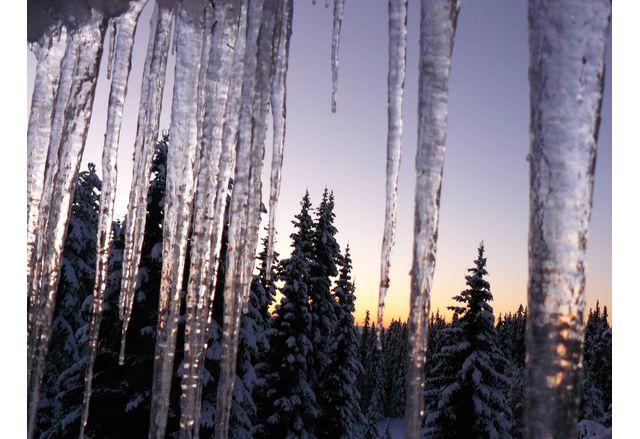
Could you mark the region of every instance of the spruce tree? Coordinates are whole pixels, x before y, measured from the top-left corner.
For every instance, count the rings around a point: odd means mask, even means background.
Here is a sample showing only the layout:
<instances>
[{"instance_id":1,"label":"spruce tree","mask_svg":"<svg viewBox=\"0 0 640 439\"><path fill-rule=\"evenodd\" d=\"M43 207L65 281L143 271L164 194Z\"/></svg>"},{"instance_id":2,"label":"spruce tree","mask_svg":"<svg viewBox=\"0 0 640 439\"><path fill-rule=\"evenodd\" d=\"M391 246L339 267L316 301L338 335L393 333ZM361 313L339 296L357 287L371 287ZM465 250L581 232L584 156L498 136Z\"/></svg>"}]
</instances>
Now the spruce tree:
<instances>
[{"instance_id":1,"label":"spruce tree","mask_svg":"<svg viewBox=\"0 0 640 439\"><path fill-rule=\"evenodd\" d=\"M336 349L332 352L331 361L327 367L325 389L330 390L323 396L327 404L320 418L318 436L328 438L351 438L356 437L364 420L360 405L360 396L357 386L357 378L362 372L362 367L358 358L358 346L353 314L355 310L355 287L351 280L352 265L348 245L340 263L340 274L335 287L337 325L334 340Z\"/></svg>"},{"instance_id":2,"label":"spruce tree","mask_svg":"<svg viewBox=\"0 0 640 439\"><path fill-rule=\"evenodd\" d=\"M378 439L379 436L377 428L378 423L384 418L385 392L385 372L383 352L374 345L370 359L372 366L371 372L372 378L372 392L366 413L366 419L364 435L364 439ZM381 329L376 327L372 334L374 338L378 335L375 333Z\"/></svg>"},{"instance_id":3,"label":"spruce tree","mask_svg":"<svg viewBox=\"0 0 640 439\"><path fill-rule=\"evenodd\" d=\"M272 403L263 422L267 425L268 437L288 438L312 436L312 427L319 414L315 393L309 382L308 372L313 353L312 332L312 316L309 304L308 284L310 272L310 261L312 254L313 222L309 212L311 205L308 191L302 199L300 212L293 223L296 230L291 236L293 243L291 256L281 262L279 276L284 283L281 292L283 296L280 303L276 308L269 342L271 349L269 356L269 373L267 377L267 391L266 396Z\"/></svg>"},{"instance_id":4,"label":"spruce tree","mask_svg":"<svg viewBox=\"0 0 640 439\"><path fill-rule=\"evenodd\" d=\"M468 288L453 298L463 305L450 307L460 317L448 343L440 350L445 360L441 372L442 379L438 391L438 401L436 411L429 416L427 427L428 434L433 438L511 438L510 410L504 393L509 383L503 372L507 364L507 359L497 345L493 311L488 302L493 299L489 284L485 278L487 274L484 253L484 246L481 242L474 267L468 270L470 274L465 277Z\"/></svg>"},{"instance_id":5,"label":"spruce tree","mask_svg":"<svg viewBox=\"0 0 640 439\"><path fill-rule=\"evenodd\" d=\"M120 291L122 254L124 246L124 224L115 223L112 234L112 241L109 259L108 280L94 373L91 407L86 433L92 437L142 437L148 435L150 394L155 346L155 333L162 262L162 229L168 138L166 133L156 146L151 172L152 176L148 192L147 211L139 274L139 287L135 294L133 311L127 335L127 346L124 366L118 364L120 344L121 325L118 313L118 299ZM86 345L88 338L92 288L85 291L86 299L82 308L85 324L78 330L76 335L82 354L78 360L61 374L58 379L60 386L56 400L62 409L53 426L40 437L47 438L74 438L78 435L84 388L84 376L88 353Z\"/></svg>"},{"instance_id":6,"label":"spruce tree","mask_svg":"<svg viewBox=\"0 0 640 439\"><path fill-rule=\"evenodd\" d=\"M372 393L373 362L371 361L373 349L375 348L374 330L370 324L370 314L368 309L366 313L363 327L359 339L359 345L358 349L360 361L363 367L363 372L358 378L358 389L361 396L361 405L362 411L366 413Z\"/></svg>"},{"instance_id":7,"label":"spruce tree","mask_svg":"<svg viewBox=\"0 0 640 439\"><path fill-rule=\"evenodd\" d=\"M95 165L89 162L87 170L79 173L76 184L75 191L62 258L62 267L51 331L50 343L42 382L37 419L37 430L41 432L49 429L56 418L61 417L63 408L55 400L59 391L58 380L59 375L79 360L82 353L75 335L79 328L86 323L80 312L87 293L92 291L95 277L96 243L100 198L101 182L95 171Z\"/></svg>"},{"instance_id":8,"label":"spruce tree","mask_svg":"<svg viewBox=\"0 0 640 439\"><path fill-rule=\"evenodd\" d=\"M334 203L333 196L326 188L316 214L316 219L313 226L312 243L312 254L309 269L308 285L311 308L313 353L311 367L310 382L315 393L320 410L324 412L331 410L330 394L335 390L328 386L328 379L327 372L336 346L334 334L337 322L335 297L331 294L331 286L332 280L338 273L336 264L340 254L340 249L335 237L337 231L334 225ZM319 424L316 433L319 437L324 437L323 429L327 426Z\"/></svg>"},{"instance_id":9,"label":"spruce tree","mask_svg":"<svg viewBox=\"0 0 640 439\"><path fill-rule=\"evenodd\" d=\"M404 415L405 397L405 384L408 338L407 325L399 320L393 320L385 333L383 348L386 381L385 392L385 415L388 417L399 417Z\"/></svg>"}]
</instances>

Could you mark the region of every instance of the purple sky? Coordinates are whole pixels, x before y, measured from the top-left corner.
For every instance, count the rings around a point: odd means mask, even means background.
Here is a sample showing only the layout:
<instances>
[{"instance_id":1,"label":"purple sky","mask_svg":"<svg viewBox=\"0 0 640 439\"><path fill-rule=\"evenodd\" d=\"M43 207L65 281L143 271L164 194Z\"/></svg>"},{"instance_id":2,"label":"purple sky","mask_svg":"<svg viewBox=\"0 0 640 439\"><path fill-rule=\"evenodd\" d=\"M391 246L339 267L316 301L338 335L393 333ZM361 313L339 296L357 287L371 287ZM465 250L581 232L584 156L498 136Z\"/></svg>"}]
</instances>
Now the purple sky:
<instances>
[{"instance_id":1,"label":"purple sky","mask_svg":"<svg viewBox=\"0 0 640 439\"><path fill-rule=\"evenodd\" d=\"M437 259L431 308L443 310L464 286L464 276L475 258L478 241L484 240L496 313L515 309L519 303L526 303L528 210L528 173L529 123L527 14L525 1L487 0L480 2L467 1L462 4L454 46L450 88L448 141L443 183ZM288 82L288 117L283 181L277 224L280 240L276 249L285 257L289 251L292 216L299 211L299 201L307 187L316 206L325 186L334 190L336 199L336 223L340 245L351 245L357 289L356 315L360 321L367 309L375 314L378 292L380 251L384 217L386 143L387 1L347 0L342 30L337 114L330 113L331 74L330 67L332 12L319 1L315 7L307 0L296 0ZM404 112L403 156L400 173L397 239L393 254L385 320L407 317L412 244L417 110L419 1L409 1L409 35ZM611 52L609 44L606 81L587 257L587 299L590 306L597 300L611 308ZM120 217L126 212L141 79L151 14L149 5L142 15L138 31L122 131L118 166L119 178L116 212ZM83 165L90 161L100 164L109 86L103 62ZM174 56L170 57L161 128L169 127ZM35 64L34 56L28 55L28 100L30 100ZM269 142L263 184L264 200L268 198Z\"/></svg>"}]
</instances>

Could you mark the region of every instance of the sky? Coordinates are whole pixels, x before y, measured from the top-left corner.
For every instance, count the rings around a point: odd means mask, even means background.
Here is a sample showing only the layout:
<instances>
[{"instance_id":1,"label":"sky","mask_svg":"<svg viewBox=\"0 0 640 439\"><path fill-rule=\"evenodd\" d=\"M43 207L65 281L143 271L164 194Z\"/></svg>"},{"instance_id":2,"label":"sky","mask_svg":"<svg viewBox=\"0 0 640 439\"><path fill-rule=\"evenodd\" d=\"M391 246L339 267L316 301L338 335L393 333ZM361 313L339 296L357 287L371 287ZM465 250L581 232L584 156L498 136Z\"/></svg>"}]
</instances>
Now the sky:
<instances>
[{"instance_id":1,"label":"sky","mask_svg":"<svg viewBox=\"0 0 640 439\"><path fill-rule=\"evenodd\" d=\"M481 2L463 1L455 37L450 84L448 137L441 200L437 258L431 302L432 311L454 304L451 298L465 288L466 269L472 266L480 240L484 240L495 314L515 310L519 304L526 304L529 186L529 170L526 158L529 147L527 5L526 1L486 0ZM285 258L290 252L291 221L300 208L299 201L307 188L316 207L325 187L334 190L337 238L342 248L350 244L356 285L356 319L361 323L366 310L376 313L385 200L388 44L387 1L347 0L340 43L340 67L336 114L330 112L332 11L319 2L315 7L307 0L296 0L287 87L287 132L281 194L278 209L276 250ZM405 89L403 150L398 191L398 216L396 242L391 259L391 284L386 301L385 320L407 319L412 251L417 121L419 1L409 1L407 68ZM593 306L597 299L611 310L611 51L609 43L605 89L586 264L586 306ZM148 37L151 12L150 1L139 22L120 143L116 215L122 217L126 212L130 182L141 78ZM99 172L109 90L104 56L83 163L95 162ZM175 56L170 56L160 128L169 128ZM269 140L263 177L263 200L268 199L271 144ZM28 54L28 102L31 97L36 58Z\"/></svg>"}]
</instances>

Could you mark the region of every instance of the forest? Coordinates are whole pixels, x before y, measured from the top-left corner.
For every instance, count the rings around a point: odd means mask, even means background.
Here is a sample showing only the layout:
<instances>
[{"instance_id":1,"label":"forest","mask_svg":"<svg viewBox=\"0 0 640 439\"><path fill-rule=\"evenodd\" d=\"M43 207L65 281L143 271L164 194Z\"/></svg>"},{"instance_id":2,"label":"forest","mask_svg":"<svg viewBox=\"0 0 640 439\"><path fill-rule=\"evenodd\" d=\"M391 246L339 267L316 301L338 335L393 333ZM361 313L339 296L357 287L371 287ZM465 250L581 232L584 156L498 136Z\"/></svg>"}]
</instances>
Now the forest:
<instances>
[{"instance_id":1,"label":"forest","mask_svg":"<svg viewBox=\"0 0 640 439\"><path fill-rule=\"evenodd\" d=\"M317 207L313 207L309 193L304 194L291 238L292 256L275 262L269 280L266 276L266 237L258 259L241 325L230 425L230 438L308 437L373 439L391 437L390 420L404 417L408 338L407 321L393 320L386 328L374 325L368 311L362 326L356 325L353 314L357 297L348 245L342 250L335 237L333 192L325 190ZM527 309L521 305L516 311L494 317L483 244L466 279L468 288L452 298L453 318L447 321L438 310L430 316L426 366L424 438L490 437L523 438L523 384ZM148 430L162 256L162 227L168 141L166 133L156 145L148 193L140 281L131 318L124 364L119 365L121 324L118 311L125 219L112 224L108 287L96 360L87 433L92 437L144 437ZM77 178L68 235L64 246L62 278L59 286L52 337L37 415L37 432L40 438L77 438L82 409L96 253L95 244L102 183L91 163ZM597 306L589 312L585 332L579 431L580 437L606 432L612 422L611 352L612 334L606 307ZM197 428L201 437L209 437L215 429L215 410L223 321L224 257L216 269L212 319L205 356L200 418ZM184 338L178 338L167 433L170 438L179 432ZM184 327L186 287L181 291L181 323ZM223 233L222 252L226 251L228 218ZM476 418L472 400L487 416Z\"/></svg>"}]
</instances>

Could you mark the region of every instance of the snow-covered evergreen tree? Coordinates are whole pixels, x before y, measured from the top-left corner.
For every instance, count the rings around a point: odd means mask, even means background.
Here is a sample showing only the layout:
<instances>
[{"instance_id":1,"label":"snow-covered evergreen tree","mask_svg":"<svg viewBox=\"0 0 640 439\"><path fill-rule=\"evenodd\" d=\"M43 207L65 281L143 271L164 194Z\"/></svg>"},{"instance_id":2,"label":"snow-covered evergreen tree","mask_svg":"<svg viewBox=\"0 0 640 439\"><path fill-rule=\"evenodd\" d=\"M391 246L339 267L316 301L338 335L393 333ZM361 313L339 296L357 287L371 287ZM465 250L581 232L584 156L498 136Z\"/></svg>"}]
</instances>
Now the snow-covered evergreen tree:
<instances>
[{"instance_id":1,"label":"snow-covered evergreen tree","mask_svg":"<svg viewBox=\"0 0 640 439\"><path fill-rule=\"evenodd\" d=\"M408 336L407 326L406 322L396 321L394 319L386 330L383 345L383 353L384 357L386 382L385 389L385 415L388 417L400 417L404 415L405 399L406 364L407 358Z\"/></svg>"},{"instance_id":2,"label":"snow-covered evergreen tree","mask_svg":"<svg viewBox=\"0 0 640 439\"><path fill-rule=\"evenodd\" d=\"M321 415L318 424L317 432L319 437L332 438L355 438L359 432L364 419L360 405L360 397L357 386L357 378L362 372L362 366L358 358L358 343L353 314L355 310L355 286L351 280L352 265L348 245L344 255L340 260L340 273L334 291L336 302L336 310L337 324L334 338L335 348L331 356L331 360L326 370L326 381L323 388L330 390L325 396L327 405Z\"/></svg>"},{"instance_id":3,"label":"snow-covered evergreen tree","mask_svg":"<svg viewBox=\"0 0 640 439\"><path fill-rule=\"evenodd\" d=\"M384 358L383 353L374 343L370 359L372 367L371 366L372 385L371 396L366 413L366 419L364 435L364 439L378 439L379 436L377 428L377 424L384 418L385 392L385 384L386 380L385 373ZM381 329L376 327L371 333L374 340L377 336L376 331Z\"/></svg>"},{"instance_id":4,"label":"snow-covered evergreen tree","mask_svg":"<svg viewBox=\"0 0 640 439\"><path fill-rule=\"evenodd\" d=\"M63 407L56 403L56 396L59 392L58 379L61 373L80 360L81 350L75 335L76 331L86 323L80 313L83 302L88 292L92 291L95 274L96 252L96 240L100 199L101 182L95 171L95 165L89 162L87 170L79 173L76 185L74 199L71 210L67 235L63 252L61 276L56 297L56 303L53 320L51 337L41 389L37 419L37 430L41 432L49 429L53 421L62 415Z\"/></svg>"},{"instance_id":5,"label":"snow-covered evergreen tree","mask_svg":"<svg viewBox=\"0 0 640 439\"><path fill-rule=\"evenodd\" d=\"M271 349L269 356L269 373L267 377L267 391L266 396L273 403L265 415L267 437L290 438L304 438L313 436L312 430L314 423L320 414L315 393L309 382L308 374L314 347L312 343L312 317L309 302L308 280L310 273L310 261L312 254L313 222L309 212L311 204L308 191L302 199L300 212L293 223L296 230L291 236L293 249L290 257L281 262L279 277L284 283L281 292L283 296L280 303L276 307L269 341Z\"/></svg>"},{"instance_id":6,"label":"snow-covered evergreen tree","mask_svg":"<svg viewBox=\"0 0 640 439\"><path fill-rule=\"evenodd\" d=\"M580 419L593 421L610 427L611 397L611 329L608 323L608 314L606 306L602 312L598 301L594 310L590 310L585 330L584 347L583 370L581 390Z\"/></svg>"},{"instance_id":7,"label":"snow-covered evergreen tree","mask_svg":"<svg viewBox=\"0 0 640 439\"><path fill-rule=\"evenodd\" d=\"M484 246L481 242L474 268L469 269L470 274L465 277L468 288L453 298L464 306L449 307L460 317L458 321L453 323L448 333L449 338L438 356L440 361L436 368L438 376L431 384L436 384L438 400L436 409L427 416L427 436L433 438L511 438L510 410L504 393L509 383L503 372L507 364L507 360L496 343L493 310L488 302L493 300L489 283L484 279L487 274L484 253Z\"/></svg>"},{"instance_id":8,"label":"snow-covered evergreen tree","mask_svg":"<svg viewBox=\"0 0 640 439\"><path fill-rule=\"evenodd\" d=\"M330 365L336 345L334 333L337 324L336 307L336 301L331 292L332 278L338 275L337 262L340 255L340 249L335 237L337 231L334 225L334 203L333 194L325 189L319 206L317 210L313 229L312 246L312 255L309 268L308 286L311 308L313 353L310 373L310 382L316 395L318 404L321 412L331 411L331 393L336 390L329 386L327 371ZM326 426L321 423L317 425L316 434L320 437L325 437L324 430Z\"/></svg>"},{"instance_id":9,"label":"snow-covered evergreen tree","mask_svg":"<svg viewBox=\"0 0 640 439\"><path fill-rule=\"evenodd\" d=\"M121 282L121 264L124 245L124 224L114 223L109 261L109 271L102 322L94 371L93 388L90 413L86 433L93 437L142 437L148 435L150 391L155 345L155 331L162 260L162 227L168 138L165 134L157 144L152 165L152 179L150 184L140 270L140 279L128 332L125 365L119 366L118 361L121 327L118 311L118 299ZM85 323L76 333L78 344L83 347L81 357L58 377L60 387L56 399L62 409L54 424L42 437L47 438L78 437L84 387L84 373L87 357L86 345L89 332L89 321L93 285L85 293L86 298L82 306Z\"/></svg>"},{"instance_id":10,"label":"snow-covered evergreen tree","mask_svg":"<svg viewBox=\"0 0 640 439\"><path fill-rule=\"evenodd\" d=\"M370 324L370 314L367 309L364 322L359 339L359 344L358 351L360 361L363 367L363 372L358 378L358 389L361 396L361 405L362 411L366 413L372 393L373 362L371 361L372 357L372 353L375 346L374 330Z\"/></svg>"}]
</instances>

